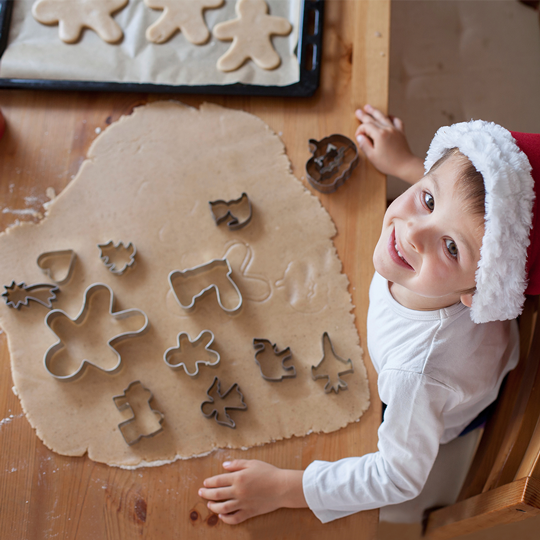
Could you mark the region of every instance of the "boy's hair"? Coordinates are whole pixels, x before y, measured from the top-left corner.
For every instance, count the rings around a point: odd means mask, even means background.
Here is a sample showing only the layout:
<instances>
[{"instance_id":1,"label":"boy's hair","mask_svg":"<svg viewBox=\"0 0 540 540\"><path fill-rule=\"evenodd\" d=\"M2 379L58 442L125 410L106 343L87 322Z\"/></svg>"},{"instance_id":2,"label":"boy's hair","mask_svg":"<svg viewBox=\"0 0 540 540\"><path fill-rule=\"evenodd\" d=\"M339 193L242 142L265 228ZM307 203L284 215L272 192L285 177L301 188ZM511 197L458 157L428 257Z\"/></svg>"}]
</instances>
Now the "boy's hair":
<instances>
[{"instance_id":1,"label":"boy's hair","mask_svg":"<svg viewBox=\"0 0 540 540\"><path fill-rule=\"evenodd\" d=\"M429 172L435 171L439 167L450 157L455 156L459 161L460 170L456 185L458 192L462 197L466 204L465 211L476 215L485 216L485 199L486 195L483 176L476 169L472 162L456 147L445 150L442 156L434 163Z\"/></svg>"}]
</instances>

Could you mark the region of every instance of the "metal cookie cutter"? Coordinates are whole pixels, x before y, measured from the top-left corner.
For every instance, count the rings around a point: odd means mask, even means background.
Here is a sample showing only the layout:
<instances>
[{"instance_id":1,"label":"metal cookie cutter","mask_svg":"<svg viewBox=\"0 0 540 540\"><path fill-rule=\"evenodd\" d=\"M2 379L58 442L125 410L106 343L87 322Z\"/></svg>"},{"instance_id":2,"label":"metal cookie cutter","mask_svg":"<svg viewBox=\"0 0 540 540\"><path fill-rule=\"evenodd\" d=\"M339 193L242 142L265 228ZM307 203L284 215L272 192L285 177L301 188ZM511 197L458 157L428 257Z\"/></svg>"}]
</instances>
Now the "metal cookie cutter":
<instances>
[{"instance_id":1,"label":"metal cookie cutter","mask_svg":"<svg viewBox=\"0 0 540 540\"><path fill-rule=\"evenodd\" d=\"M318 141L314 139L309 140L310 151L314 155L306 162L306 172L308 181L313 188L323 193L332 193L338 189L348 179L359 162L359 157L358 150L355 144L351 139L339 134L333 134ZM341 167L345 164L345 168Z\"/></svg>"},{"instance_id":2,"label":"metal cookie cutter","mask_svg":"<svg viewBox=\"0 0 540 540\"><path fill-rule=\"evenodd\" d=\"M177 301L182 308L188 311L194 309L196 300L205 296L215 290L217 298L218 304L225 312L232 313L236 312L242 307L243 299L239 289L231 277L232 271L229 261L226 258L222 259L214 259L209 262L183 271L175 270L170 273L168 277L169 283ZM204 288L198 293L192 296L189 304L182 303L175 288L175 283L179 283L178 287L181 287L181 282L191 277L202 275L209 272L218 267L222 267L227 269L226 277L238 295L239 300L237 305L233 308L226 308L222 302L219 287L214 283Z\"/></svg>"},{"instance_id":3,"label":"metal cookie cutter","mask_svg":"<svg viewBox=\"0 0 540 540\"><path fill-rule=\"evenodd\" d=\"M115 245L112 240L105 244L98 244L97 246L100 251L100 258L108 269L112 273L116 275L122 275L128 268L132 267L135 263L135 258L137 251L135 247L130 241L126 246L122 241ZM108 248L123 249L129 252L130 250L130 259L121 269L117 269L115 263L111 263L109 257L103 254L103 250Z\"/></svg>"},{"instance_id":4,"label":"metal cookie cutter","mask_svg":"<svg viewBox=\"0 0 540 540\"><path fill-rule=\"evenodd\" d=\"M143 438L151 438L163 431L163 426L161 425L164 419L164 415L159 411L151 408L150 402L153 398L153 394L150 390L143 386L139 380L131 382L121 395L113 396L113 400L116 406L119 411L131 410L132 414L132 417L118 424L119 430L126 443L130 446L134 445ZM142 434L132 440L128 440L122 428L126 425L132 423L135 419L135 414L128 400L127 395L132 387L137 384L141 386L143 390L149 394L148 401L148 406L152 413L159 417L159 421L160 427L156 430L148 434ZM125 402L120 403L121 399Z\"/></svg>"},{"instance_id":5,"label":"metal cookie cutter","mask_svg":"<svg viewBox=\"0 0 540 540\"><path fill-rule=\"evenodd\" d=\"M214 219L217 225L219 225L226 220L227 226L230 230L238 230L246 226L252 220L252 204L247 194L243 192L240 198L228 201L223 200L209 201L209 205ZM249 211L248 217L241 221L233 213L228 207L241 204L245 200ZM220 213L220 207L225 207L227 210L224 214L222 209Z\"/></svg>"},{"instance_id":6,"label":"metal cookie cutter","mask_svg":"<svg viewBox=\"0 0 540 540\"><path fill-rule=\"evenodd\" d=\"M47 276L53 281L59 285L62 285L68 282L71 278L76 258L76 253L71 248L66 250L60 250L45 252L39 255L36 261L38 266L43 272ZM52 273L51 266L46 262L52 259L62 258L70 257L67 273L62 279L56 279L57 276Z\"/></svg>"},{"instance_id":7,"label":"metal cookie cutter","mask_svg":"<svg viewBox=\"0 0 540 540\"><path fill-rule=\"evenodd\" d=\"M197 377L199 374L199 365L205 365L209 367L216 367L220 361L220 356L218 352L210 348L210 347L214 340L214 334L209 330L204 330L192 341L187 333L183 332L179 333L177 338L178 346L166 350L163 357L166 364L175 371L183 368L187 375L193 378ZM211 336L204 348L208 356L214 356L215 358L214 362L199 360L195 362L196 369L194 373L190 373L185 363L181 362L174 364L170 362L170 358L176 353L174 352L181 353L181 347L182 337L186 337L189 344L193 349L200 347L207 335Z\"/></svg>"},{"instance_id":8,"label":"metal cookie cutter","mask_svg":"<svg viewBox=\"0 0 540 540\"><path fill-rule=\"evenodd\" d=\"M17 284L13 281L9 286L4 286L5 292L1 294L5 299L7 307L18 309L22 306L28 306L29 302L33 301L42 305L52 310L52 302L56 300L56 293L60 291L57 286L46 283L44 284L36 284L28 286L23 282ZM47 298L43 298L36 293L49 291L44 295Z\"/></svg>"},{"instance_id":9,"label":"metal cookie cutter","mask_svg":"<svg viewBox=\"0 0 540 540\"><path fill-rule=\"evenodd\" d=\"M286 378L296 378L296 371L294 366L285 366L285 362L289 361L292 357L292 353L289 347L283 350L279 351L277 345L271 343L268 339L253 338L253 346L255 350L255 361L259 367L261 375L265 380L273 382L279 382ZM264 374L263 369L257 357L262 352L266 349L267 346L273 349L273 353L276 357L283 356L281 360L281 365L284 370L293 373L287 373L278 378L269 377Z\"/></svg>"},{"instance_id":10,"label":"metal cookie cutter","mask_svg":"<svg viewBox=\"0 0 540 540\"><path fill-rule=\"evenodd\" d=\"M69 317L64 311L57 309L48 313L45 319L45 323L54 335L58 337L53 328L54 320L63 318L68 319L78 325L84 324L88 313L91 297L101 290L106 289L110 295L110 303L109 314L117 320L126 319L136 314L144 316L144 324L139 330L122 333L110 339L107 343L108 347L117 355L117 362L115 366L108 370L100 367L94 363L86 359L82 360L79 367L75 372L68 375L60 375L54 372L50 366L55 354L65 347L64 343L60 339L47 350L44 356L44 366L48 373L56 379L62 381L74 381L84 374L86 365L90 365L108 374L113 374L119 371L121 367L121 356L114 347L121 342L138 335L142 335L148 328L148 317L144 311L137 309L131 309L113 312L114 298L114 293L108 285L101 283L95 283L88 287L84 294L84 299L82 308L80 312L74 320Z\"/></svg>"},{"instance_id":11,"label":"metal cookie cutter","mask_svg":"<svg viewBox=\"0 0 540 540\"><path fill-rule=\"evenodd\" d=\"M200 408L203 415L207 418L211 418L214 416L217 423L234 429L237 426L229 415L227 411L230 410L247 410L247 405L244 401L244 397L237 383L234 383L225 393L221 394L220 381L216 376L207 391L207 396L211 399L202 403ZM220 399L224 399L235 389L238 395L240 405L234 406L227 406L223 408L223 411L225 416L225 420L220 420L219 415L219 411L215 408L208 414L204 412L204 406L208 404L214 404L215 401L211 394L214 388L218 398Z\"/></svg>"},{"instance_id":12,"label":"metal cookie cutter","mask_svg":"<svg viewBox=\"0 0 540 540\"><path fill-rule=\"evenodd\" d=\"M340 389L346 390L348 388L347 383L342 380L341 376L355 372L350 359L346 360L338 356L335 351L332 343L327 332L324 332L322 340L323 357L317 366L312 366L311 371L313 380L324 378L326 378L327 382L324 388L325 393L329 393L333 391L337 394ZM347 369L337 373L338 379L336 384L331 384L330 375L326 374L316 374L326 359L326 345L330 346L332 354L336 360L348 366L348 369Z\"/></svg>"}]
</instances>

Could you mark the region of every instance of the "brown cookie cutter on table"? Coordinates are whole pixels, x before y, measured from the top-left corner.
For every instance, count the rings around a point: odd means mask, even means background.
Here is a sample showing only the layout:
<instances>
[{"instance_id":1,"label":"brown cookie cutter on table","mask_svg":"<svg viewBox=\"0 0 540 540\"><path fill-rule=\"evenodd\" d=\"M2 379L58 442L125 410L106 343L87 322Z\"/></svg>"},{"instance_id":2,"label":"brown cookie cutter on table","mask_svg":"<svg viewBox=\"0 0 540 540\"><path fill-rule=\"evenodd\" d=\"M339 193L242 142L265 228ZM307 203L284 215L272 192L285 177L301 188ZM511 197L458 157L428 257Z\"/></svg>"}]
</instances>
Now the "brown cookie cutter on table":
<instances>
[{"instance_id":1,"label":"brown cookie cutter on table","mask_svg":"<svg viewBox=\"0 0 540 540\"><path fill-rule=\"evenodd\" d=\"M262 378L268 381L275 382L281 382L283 379L296 377L296 370L294 366L285 366L285 363L292 358L292 353L289 347L280 351L277 346L277 344L272 344L268 339L254 338L253 341L253 346L256 352L254 356L256 364L258 365ZM259 354L265 350L267 345L272 348L273 352L276 357L283 356L280 363L284 371L292 371L292 373L287 373L278 378L268 377L263 373L263 369L257 357Z\"/></svg>"},{"instance_id":2,"label":"brown cookie cutter on table","mask_svg":"<svg viewBox=\"0 0 540 540\"><path fill-rule=\"evenodd\" d=\"M147 330L149 322L147 315L141 310L135 308L113 312L114 296L112 289L108 285L101 283L96 283L89 286L84 293L84 299L82 309L75 319L71 319L63 310L57 309L50 312L45 318L45 324L54 335L58 337L52 327L56 319L64 317L78 324L82 324L86 318L90 303L90 298L100 290L107 289L110 295L109 314L116 319L125 319L135 314L144 316L144 324L139 330L121 333L107 341L107 346L117 355L117 362L115 366L108 370L100 367L94 363L86 359L82 360L79 367L75 372L68 375L59 375L55 373L50 369L50 365L55 354L65 347L61 339L48 348L44 356L44 366L46 370L51 376L60 381L67 381L71 382L77 379L84 374L87 365L90 365L103 372L109 374L117 373L120 369L122 360L120 353L113 347L124 340L143 334Z\"/></svg>"},{"instance_id":3,"label":"brown cookie cutter on table","mask_svg":"<svg viewBox=\"0 0 540 540\"><path fill-rule=\"evenodd\" d=\"M199 374L199 365L205 365L209 367L214 367L218 365L220 361L220 356L218 352L210 348L215 336L210 330L204 330L192 341L188 333L184 332L179 333L177 337L178 346L167 349L164 354L163 358L166 364L175 371L183 368L186 374L195 379ZM190 346L194 348L198 347L204 341L204 336L210 334L210 339L204 347L205 351L210 355L216 356L214 362L199 360L195 362L196 369L194 373L190 373L185 363L183 361L176 364L172 364L169 360L175 351L181 352L181 340L182 336L186 336Z\"/></svg>"},{"instance_id":4,"label":"brown cookie cutter on table","mask_svg":"<svg viewBox=\"0 0 540 540\"><path fill-rule=\"evenodd\" d=\"M346 390L348 387L347 383L341 379L341 376L355 372L350 359L346 360L337 355L331 340L327 332L324 332L322 338L323 357L317 366L311 366L311 372L313 380L324 378L328 379L324 389L325 393L329 393L333 391L337 394L340 389ZM314 373L319 370L326 358L325 342L329 344L333 355L335 359L349 366L349 368L337 373L338 380L336 385L332 385L330 379L330 375L326 374L318 374Z\"/></svg>"},{"instance_id":5,"label":"brown cookie cutter on table","mask_svg":"<svg viewBox=\"0 0 540 540\"><path fill-rule=\"evenodd\" d=\"M323 193L332 193L338 189L348 179L359 162L359 156L357 146L351 139L339 134L333 134L318 141L314 139L309 140L310 151L314 155L306 162L306 172L308 181L313 188Z\"/></svg>"},{"instance_id":6,"label":"brown cookie cutter on table","mask_svg":"<svg viewBox=\"0 0 540 540\"><path fill-rule=\"evenodd\" d=\"M228 228L233 231L239 230L249 224L252 218L252 205L248 195L244 191L240 198L228 201L223 200L209 201L209 205L214 219L217 226L226 221ZM248 217L242 221L228 208L231 206L239 204L246 200L249 212ZM219 207L224 207L228 210L224 213L218 213Z\"/></svg>"},{"instance_id":7,"label":"brown cookie cutter on table","mask_svg":"<svg viewBox=\"0 0 540 540\"><path fill-rule=\"evenodd\" d=\"M226 313L233 313L239 310L243 304L243 298L238 287L231 277L232 269L228 260L225 258L223 259L214 259L201 265L181 271L177 270L170 272L168 279L171 288L179 305L187 311L193 310L197 300L209 294L215 289L218 303L218 304ZM186 279L195 276L201 275L219 267L223 267L227 269L226 277L233 287L239 298L238 304L233 308L226 308L221 301L221 295L218 287L214 282L204 288L198 293L192 296L189 304L183 304L178 295L175 289L174 282L178 280Z\"/></svg>"},{"instance_id":8,"label":"brown cookie cutter on table","mask_svg":"<svg viewBox=\"0 0 540 540\"><path fill-rule=\"evenodd\" d=\"M230 410L247 410L247 405L244 401L244 397L237 383L234 383L225 393L221 394L221 384L219 378L216 376L206 393L210 401L206 401L201 404L200 409L203 415L207 418L211 418L215 416L216 423L235 429L236 428L236 424L229 415L227 411ZM212 404L216 402L211 395L211 391L217 383L216 391L217 395L220 399L224 399L235 389L239 396L241 405L235 406L229 406L222 408L227 420L219 420L219 413L214 407L210 413L205 413L203 409L206 404Z\"/></svg>"},{"instance_id":9,"label":"brown cookie cutter on table","mask_svg":"<svg viewBox=\"0 0 540 540\"><path fill-rule=\"evenodd\" d=\"M132 267L135 263L135 257L137 253L136 247L130 242L126 245L121 240L116 246L112 240L104 244L98 244L97 246L100 251L100 258L110 272L116 275L120 275L124 274L127 269ZM128 251L131 250L130 256L130 260L121 268L117 269L115 263L111 263L109 257L103 254L103 250L110 247L117 249L122 248Z\"/></svg>"},{"instance_id":10,"label":"brown cookie cutter on table","mask_svg":"<svg viewBox=\"0 0 540 540\"><path fill-rule=\"evenodd\" d=\"M41 253L36 260L38 266L43 272L48 277L54 282L59 285L63 285L69 281L72 275L73 270L76 257L75 251L71 249L59 250ZM46 265L46 260L70 256L69 264L66 276L61 279L54 279L57 277L52 272L50 266Z\"/></svg>"},{"instance_id":11,"label":"brown cookie cutter on table","mask_svg":"<svg viewBox=\"0 0 540 540\"><path fill-rule=\"evenodd\" d=\"M1 294L5 299L7 306L18 310L21 306L28 306L30 301L33 301L40 304L49 309L52 309L52 302L56 300L56 294L60 289L56 286L48 283L36 284L28 286L23 282L17 284L14 280L9 286L4 285L5 292ZM40 291L50 291L46 300L35 294ZM24 291L25 295L23 299L12 300L11 297L17 295L20 291Z\"/></svg>"},{"instance_id":12,"label":"brown cookie cutter on table","mask_svg":"<svg viewBox=\"0 0 540 540\"><path fill-rule=\"evenodd\" d=\"M163 426L161 425L164 419L164 415L159 411L154 409L150 406L150 402L154 397L151 391L147 388L138 380L137 380L130 383L123 393L112 398L116 406L119 411L131 410L132 417L118 424L119 430L126 443L130 446L134 445L143 438L151 438L163 431ZM130 441L126 437L122 429L122 427L133 422L135 419L135 414L132 407L127 399L127 394L132 386L136 385L137 383L142 387L144 391L148 392L149 396L147 401L150 411L159 417L159 421L160 427L154 431L148 434L142 434ZM120 406L117 401L121 399L126 397L126 401Z\"/></svg>"}]
</instances>

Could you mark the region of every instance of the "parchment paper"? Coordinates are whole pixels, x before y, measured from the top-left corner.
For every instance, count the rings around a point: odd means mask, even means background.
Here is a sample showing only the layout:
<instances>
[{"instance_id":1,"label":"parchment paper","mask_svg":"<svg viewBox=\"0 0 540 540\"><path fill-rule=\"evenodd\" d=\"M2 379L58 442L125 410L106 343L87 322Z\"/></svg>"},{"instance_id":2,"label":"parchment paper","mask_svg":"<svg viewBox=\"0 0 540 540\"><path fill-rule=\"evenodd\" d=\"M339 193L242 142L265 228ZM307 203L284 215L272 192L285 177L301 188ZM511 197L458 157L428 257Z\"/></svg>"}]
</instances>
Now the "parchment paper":
<instances>
[{"instance_id":1,"label":"parchment paper","mask_svg":"<svg viewBox=\"0 0 540 540\"><path fill-rule=\"evenodd\" d=\"M227 50L232 42L222 42L213 37L204 45L193 45L179 32L164 44L156 44L146 41L145 30L162 15L163 11L148 9L142 0L131 0L125 8L113 17L124 31L124 39L118 44L108 44L102 41L93 30L85 29L80 41L75 44L65 44L58 38L58 26L49 26L38 23L31 14L31 7L35 0L16 0L13 10L8 46L0 61L0 77L7 78L150 83L172 85L201 85L214 84L225 85L241 82L247 84L284 86L299 82L299 67L296 53L302 0L267 0L270 14L287 18L294 25L290 36L273 36L273 45L283 61L276 70L264 70L249 61L236 71L222 74L216 67L217 61ZM210 30L217 23L235 18L235 0L226 0L222 8L205 10L205 19Z\"/></svg>"}]
</instances>

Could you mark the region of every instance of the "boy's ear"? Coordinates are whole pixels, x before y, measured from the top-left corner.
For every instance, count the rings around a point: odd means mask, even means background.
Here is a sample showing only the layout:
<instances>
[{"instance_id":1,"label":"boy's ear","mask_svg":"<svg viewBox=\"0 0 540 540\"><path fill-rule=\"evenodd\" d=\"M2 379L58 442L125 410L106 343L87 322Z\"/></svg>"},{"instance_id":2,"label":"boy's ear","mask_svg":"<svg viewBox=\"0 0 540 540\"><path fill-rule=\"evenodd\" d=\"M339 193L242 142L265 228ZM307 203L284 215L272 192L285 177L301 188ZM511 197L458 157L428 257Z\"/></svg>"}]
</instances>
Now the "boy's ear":
<instances>
[{"instance_id":1,"label":"boy's ear","mask_svg":"<svg viewBox=\"0 0 540 540\"><path fill-rule=\"evenodd\" d=\"M470 308L472 305L473 298L473 294L462 294L460 297L460 299L461 303Z\"/></svg>"}]
</instances>

